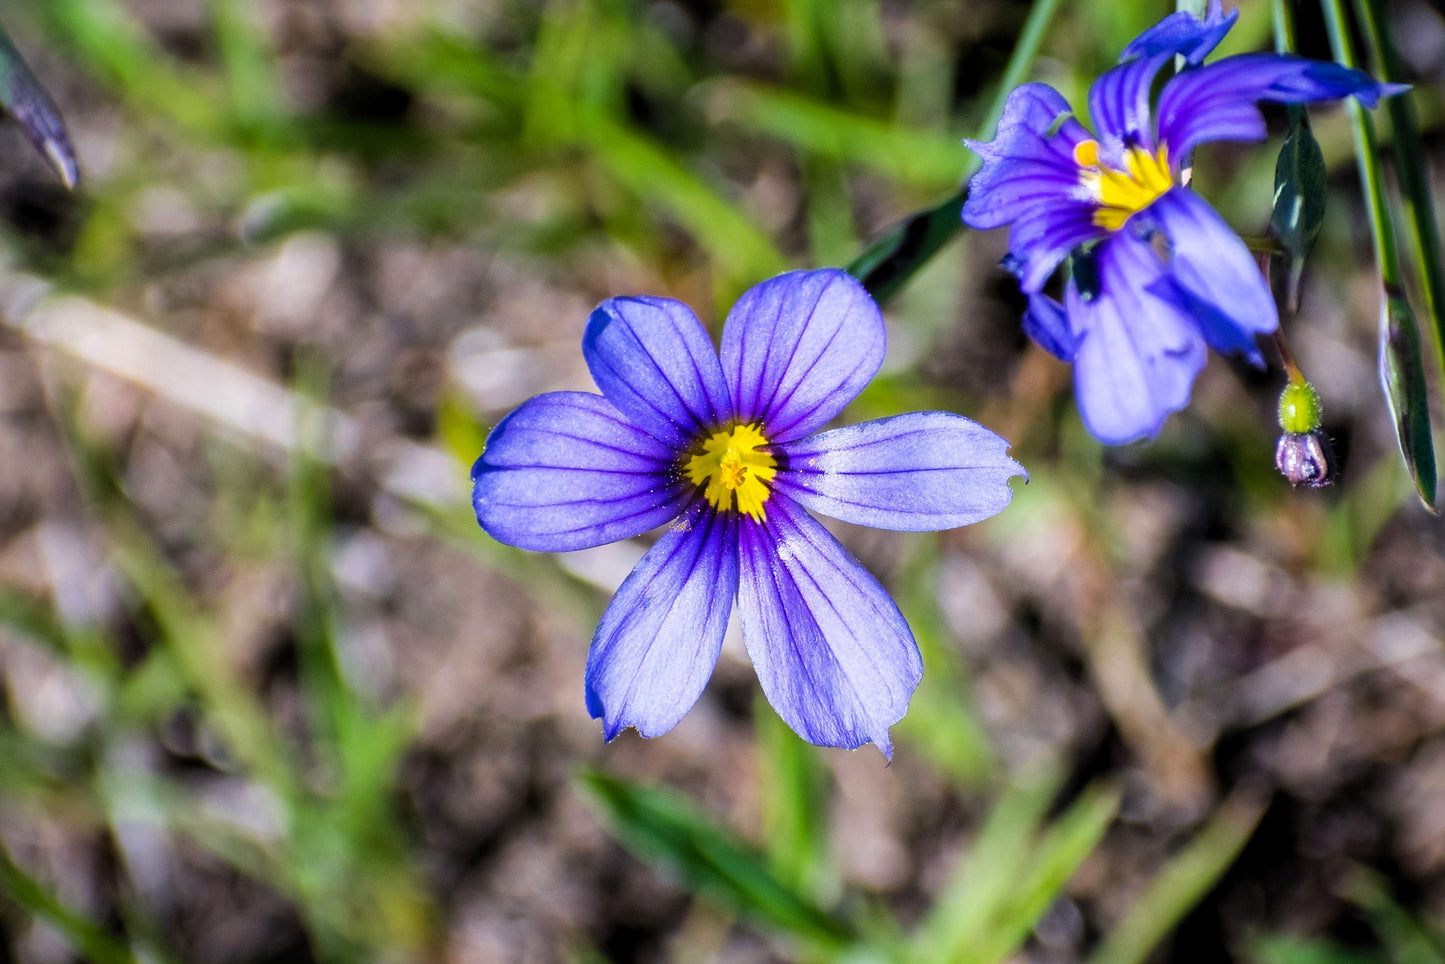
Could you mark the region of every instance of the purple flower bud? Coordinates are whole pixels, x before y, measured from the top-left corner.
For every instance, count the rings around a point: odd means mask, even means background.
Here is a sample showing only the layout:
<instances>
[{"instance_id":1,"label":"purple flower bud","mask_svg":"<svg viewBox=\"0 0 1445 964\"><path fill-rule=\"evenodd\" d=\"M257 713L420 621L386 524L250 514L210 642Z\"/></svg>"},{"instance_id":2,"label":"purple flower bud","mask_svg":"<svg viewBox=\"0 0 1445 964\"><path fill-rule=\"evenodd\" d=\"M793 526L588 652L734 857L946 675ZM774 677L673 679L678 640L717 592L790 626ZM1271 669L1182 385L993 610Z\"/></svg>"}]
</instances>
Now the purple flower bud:
<instances>
[{"instance_id":1,"label":"purple flower bud","mask_svg":"<svg viewBox=\"0 0 1445 964\"><path fill-rule=\"evenodd\" d=\"M1332 483L1337 473L1337 468L1330 440L1323 430L1317 429L1306 433L1285 432L1279 439L1276 450L1276 464L1278 471L1296 486L1304 485L1313 488L1323 487Z\"/></svg>"}]
</instances>

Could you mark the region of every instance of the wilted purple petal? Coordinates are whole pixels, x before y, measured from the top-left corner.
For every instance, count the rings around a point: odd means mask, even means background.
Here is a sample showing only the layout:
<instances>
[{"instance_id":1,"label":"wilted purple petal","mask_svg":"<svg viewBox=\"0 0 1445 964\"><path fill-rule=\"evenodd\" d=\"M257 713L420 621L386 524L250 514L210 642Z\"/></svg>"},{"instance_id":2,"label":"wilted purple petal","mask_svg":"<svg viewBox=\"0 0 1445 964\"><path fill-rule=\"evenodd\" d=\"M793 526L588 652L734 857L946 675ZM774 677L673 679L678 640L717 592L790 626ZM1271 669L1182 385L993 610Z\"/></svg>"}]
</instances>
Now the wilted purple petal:
<instances>
[{"instance_id":1,"label":"wilted purple petal","mask_svg":"<svg viewBox=\"0 0 1445 964\"><path fill-rule=\"evenodd\" d=\"M590 316L583 340L583 353L597 386L636 426L676 448L688 445L703 431L727 421L731 413L727 389L716 353L704 327L687 305L671 299L650 297L624 297L605 300Z\"/></svg>"},{"instance_id":2,"label":"wilted purple petal","mask_svg":"<svg viewBox=\"0 0 1445 964\"><path fill-rule=\"evenodd\" d=\"M1092 435L1107 444L1121 444L1156 435L1169 414L1186 406L1194 380L1205 361L1205 345L1192 317L1177 303L1158 295L1165 265L1151 246L1125 229L1096 249L1098 291L1086 299L1071 281L1066 292L1066 311L1080 339L1075 360L1076 397L1082 418Z\"/></svg>"},{"instance_id":3,"label":"wilted purple petal","mask_svg":"<svg viewBox=\"0 0 1445 964\"><path fill-rule=\"evenodd\" d=\"M1163 194L1149 209L1148 214L1170 241L1170 279L1188 296L1203 333L1210 346L1221 352L1240 352L1253 361L1262 361L1254 336L1273 332L1278 326L1277 309L1273 295L1253 256L1239 237L1202 198L1191 191L1177 187Z\"/></svg>"},{"instance_id":4,"label":"wilted purple petal","mask_svg":"<svg viewBox=\"0 0 1445 964\"><path fill-rule=\"evenodd\" d=\"M1227 57L1200 68L1177 75L1166 84L1160 96L1157 114L1159 139L1168 145L1173 158L1183 157L1197 145L1218 140L1245 141L1263 140L1267 133L1265 121L1255 105L1260 102L1308 103L1354 96L1368 107L1374 107L1380 98L1409 89L1400 85L1377 83L1365 73L1338 64L1273 53L1252 53Z\"/></svg>"},{"instance_id":5,"label":"wilted purple petal","mask_svg":"<svg viewBox=\"0 0 1445 964\"><path fill-rule=\"evenodd\" d=\"M1165 17L1154 26L1144 31L1126 46L1120 57L1121 62L1162 53L1182 55L1190 66L1197 66L1219 43L1238 19L1237 7L1224 14L1220 0L1211 0L1203 20L1186 11L1180 11Z\"/></svg>"},{"instance_id":6,"label":"wilted purple petal","mask_svg":"<svg viewBox=\"0 0 1445 964\"><path fill-rule=\"evenodd\" d=\"M745 641L766 697L785 722L805 740L820 745L854 748L871 741L891 757L890 726L902 718L922 673L921 657L908 625L885 590L825 529L785 496L774 495L765 524L742 519L738 604Z\"/></svg>"},{"instance_id":7,"label":"wilted purple petal","mask_svg":"<svg viewBox=\"0 0 1445 964\"><path fill-rule=\"evenodd\" d=\"M1027 473L1007 454L1009 441L963 416L941 412L916 412L835 429L781 446L787 468L777 476L776 487L809 510L858 525L905 531L935 531L970 524L994 515L1007 506L1013 495L1008 479Z\"/></svg>"},{"instance_id":8,"label":"wilted purple petal","mask_svg":"<svg viewBox=\"0 0 1445 964\"><path fill-rule=\"evenodd\" d=\"M878 371L885 351L884 321L874 300L854 278L838 269L790 272L764 282L744 293L730 313L724 327L721 351L722 367L732 394L736 418L743 423L761 422L767 439L776 443L810 434L840 413Z\"/></svg>"},{"instance_id":9,"label":"wilted purple petal","mask_svg":"<svg viewBox=\"0 0 1445 964\"><path fill-rule=\"evenodd\" d=\"M543 551L566 551L599 545L644 533L674 518L689 497L678 474L673 449L631 425L608 399L588 393L558 392L531 398L497 425L489 436L485 450L472 469L474 507L480 525L497 540L520 548Z\"/></svg>"},{"instance_id":10,"label":"wilted purple petal","mask_svg":"<svg viewBox=\"0 0 1445 964\"><path fill-rule=\"evenodd\" d=\"M717 514L700 501L651 548L620 587L595 632L587 662L585 692L589 714L603 720L605 738L611 741L624 727L633 726L646 738L670 731L696 702L715 666L738 585L737 514Z\"/></svg>"}]
</instances>

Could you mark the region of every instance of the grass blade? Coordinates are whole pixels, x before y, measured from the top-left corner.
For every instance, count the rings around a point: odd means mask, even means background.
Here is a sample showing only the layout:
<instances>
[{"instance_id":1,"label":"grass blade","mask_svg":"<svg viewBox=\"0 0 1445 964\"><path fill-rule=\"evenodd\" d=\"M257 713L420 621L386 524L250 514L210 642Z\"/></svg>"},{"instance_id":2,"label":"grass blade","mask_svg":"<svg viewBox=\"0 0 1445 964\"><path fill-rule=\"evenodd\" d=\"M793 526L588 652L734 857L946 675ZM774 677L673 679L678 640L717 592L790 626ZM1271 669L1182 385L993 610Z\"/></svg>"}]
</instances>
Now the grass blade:
<instances>
[{"instance_id":1,"label":"grass blade","mask_svg":"<svg viewBox=\"0 0 1445 964\"><path fill-rule=\"evenodd\" d=\"M1142 964L1160 941L1216 884L1252 835L1266 808L1267 803L1246 792L1238 792L1220 806L1202 830L1154 879L1148 890L1136 902L1090 957L1091 964Z\"/></svg>"},{"instance_id":2,"label":"grass blade","mask_svg":"<svg viewBox=\"0 0 1445 964\"><path fill-rule=\"evenodd\" d=\"M1419 123L1411 94L1404 94L1387 99L1385 103L1393 131L1396 174L1411 228L1412 252L1425 297L1426 308L1434 327L1439 360L1445 369L1445 258L1421 141ZM1387 82L1403 82L1405 73L1388 17L1383 14L1379 0L1356 0L1356 5L1377 72Z\"/></svg>"},{"instance_id":3,"label":"grass blade","mask_svg":"<svg viewBox=\"0 0 1445 964\"><path fill-rule=\"evenodd\" d=\"M855 941L853 928L823 910L783 882L770 869L764 856L709 820L690 803L671 792L639 786L592 771L578 775L578 785L614 835L642 859L667 867L685 886L749 918L826 949L842 951Z\"/></svg>"},{"instance_id":4,"label":"grass blade","mask_svg":"<svg viewBox=\"0 0 1445 964\"><path fill-rule=\"evenodd\" d=\"M1436 477L1418 328L1404 294L1391 215L1386 202L1382 167L1373 121L1359 101L1349 97L1346 102L1353 129L1357 157L1383 288L1383 301L1380 343L1380 373L1394 421L1400 452L1420 500L1430 512L1435 512ZM1336 62L1353 69L1358 66L1348 37L1342 0L1323 0L1322 6Z\"/></svg>"},{"instance_id":5,"label":"grass blade","mask_svg":"<svg viewBox=\"0 0 1445 964\"><path fill-rule=\"evenodd\" d=\"M85 959L96 964L137 964L137 958L127 947L99 925L63 904L43 886L18 866L4 848L0 845L0 890L18 905L57 929Z\"/></svg>"},{"instance_id":6,"label":"grass blade","mask_svg":"<svg viewBox=\"0 0 1445 964\"><path fill-rule=\"evenodd\" d=\"M963 229L960 216L967 189L967 180L977 168L979 160L966 151L961 173L963 185L956 195L934 207L914 214L887 229L869 244L847 267L850 274L859 279L880 304L892 298L949 241ZM1031 66L1060 0L1035 0L999 85L988 113L976 134L979 139L987 138L996 126L1008 96L1023 80Z\"/></svg>"}]
</instances>

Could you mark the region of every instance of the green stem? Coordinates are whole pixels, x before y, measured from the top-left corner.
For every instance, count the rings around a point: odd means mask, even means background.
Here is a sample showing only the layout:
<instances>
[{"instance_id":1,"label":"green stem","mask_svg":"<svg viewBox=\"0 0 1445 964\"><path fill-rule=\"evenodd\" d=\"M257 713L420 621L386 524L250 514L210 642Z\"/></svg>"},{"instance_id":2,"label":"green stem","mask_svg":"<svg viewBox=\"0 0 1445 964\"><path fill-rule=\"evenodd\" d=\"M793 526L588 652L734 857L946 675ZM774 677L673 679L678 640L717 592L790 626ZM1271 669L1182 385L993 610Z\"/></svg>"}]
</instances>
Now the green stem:
<instances>
[{"instance_id":1,"label":"green stem","mask_svg":"<svg viewBox=\"0 0 1445 964\"><path fill-rule=\"evenodd\" d=\"M962 229L961 212L967 193L967 182L981 162L971 154L965 162L960 191L935 207L918 212L891 226L876 238L847 266L847 270L860 280L878 302L885 302L905 286L918 271ZM1060 0L1035 0L988 111L977 133L977 139L986 138L994 131L1009 96L1023 81L1031 67Z\"/></svg>"},{"instance_id":2,"label":"green stem","mask_svg":"<svg viewBox=\"0 0 1445 964\"><path fill-rule=\"evenodd\" d=\"M1411 225L1412 251L1434 329L1437 355L1441 365L1445 368L1445 257L1420 138L1419 125L1412 98L1404 94L1388 98L1386 105L1393 131L1397 179ZM1355 9L1363 27L1377 73L1387 82L1401 82L1405 75L1389 20L1383 13L1379 0L1355 0Z\"/></svg>"},{"instance_id":3,"label":"green stem","mask_svg":"<svg viewBox=\"0 0 1445 964\"><path fill-rule=\"evenodd\" d=\"M0 844L0 891L31 914L46 921L58 930L81 955L96 964L136 964L137 960L134 954L114 936L90 919L66 906L46 888L17 865L6 850Z\"/></svg>"},{"instance_id":4,"label":"green stem","mask_svg":"<svg viewBox=\"0 0 1445 964\"><path fill-rule=\"evenodd\" d=\"M1272 6L1274 35L1277 53L1290 53L1297 51L1297 38L1293 8L1290 0L1273 0Z\"/></svg>"},{"instance_id":5,"label":"green stem","mask_svg":"<svg viewBox=\"0 0 1445 964\"><path fill-rule=\"evenodd\" d=\"M1400 275L1392 220L1388 209L1376 135L1372 119L1361 104L1355 98L1347 98L1345 105L1351 119L1358 164L1369 217L1378 267L1387 288L1400 286ZM1342 0L1321 0L1335 61L1347 67L1359 69L1358 63L1349 40Z\"/></svg>"}]
</instances>

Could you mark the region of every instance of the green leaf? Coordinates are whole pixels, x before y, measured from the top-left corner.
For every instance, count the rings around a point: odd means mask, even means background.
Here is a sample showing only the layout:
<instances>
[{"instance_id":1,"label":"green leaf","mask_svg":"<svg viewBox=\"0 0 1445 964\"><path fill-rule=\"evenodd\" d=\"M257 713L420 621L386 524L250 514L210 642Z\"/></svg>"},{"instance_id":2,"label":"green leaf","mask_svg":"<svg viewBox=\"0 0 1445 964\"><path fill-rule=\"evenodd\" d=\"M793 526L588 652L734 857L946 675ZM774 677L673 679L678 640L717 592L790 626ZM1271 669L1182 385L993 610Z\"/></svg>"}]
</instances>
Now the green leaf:
<instances>
[{"instance_id":1,"label":"green leaf","mask_svg":"<svg viewBox=\"0 0 1445 964\"><path fill-rule=\"evenodd\" d=\"M1391 894L1388 878L1365 868L1357 868L1345 883L1343 895L1366 912L1376 933L1380 935L1390 961L1400 964L1445 964L1445 943L1438 932L1432 930L1427 919L1418 919L1398 903Z\"/></svg>"},{"instance_id":2,"label":"green leaf","mask_svg":"<svg viewBox=\"0 0 1445 964\"><path fill-rule=\"evenodd\" d=\"M1006 959L1020 946L1087 856L1094 850L1117 812L1120 794L1114 789L1096 785L1086 790L1048 830L1040 832L1040 823L1057 789L1057 781L1048 780L1005 790L996 801L986 823L918 932L912 958L920 963L942 961L993 964Z\"/></svg>"},{"instance_id":3,"label":"green leaf","mask_svg":"<svg viewBox=\"0 0 1445 964\"><path fill-rule=\"evenodd\" d=\"M1270 935L1250 942L1247 959L1258 964L1382 964L1383 959L1375 955L1367 955L1330 941L1302 938L1286 935Z\"/></svg>"},{"instance_id":4,"label":"green leaf","mask_svg":"<svg viewBox=\"0 0 1445 964\"><path fill-rule=\"evenodd\" d=\"M99 964L136 964L137 958L128 947L102 927L76 911L63 904L47 889L18 866L0 845L0 891L25 910L53 926L86 960Z\"/></svg>"},{"instance_id":5,"label":"green leaf","mask_svg":"<svg viewBox=\"0 0 1445 964\"><path fill-rule=\"evenodd\" d=\"M1266 802L1244 792L1238 792L1218 808L1201 831L1156 875L1148 888L1101 943L1090 958L1091 964L1142 964L1165 935L1214 887L1252 835L1265 810Z\"/></svg>"},{"instance_id":6,"label":"green leaf","mask_svg":"<svg viewBox=\"0 0 1445 964\"><path fill-rule=\"evenodd\" d=\"M956 138L937 132L914 130L820 102L789 91L741 81L721 80L709 84L708 105L713 118L727 119L784 141L817 157L864 166L898 182L937 189L956 183L970 163L971 155L960 146Z\"/></svg>"},{"instance_id":7,"label":"green leaf","mask_svg":"<svg viewBox=\"0 0 1445 964\"><path fill-rule=\"evenodd\" d=\"M1118 811L1121 796L1116 789L1101 785L1088 788L1037 843L1028 871L1015 888L1006 911L998 920L972 959L987 964L1005 960L1022 944L1083 862L1097 847Z\"/></svg>"},{"instance_id":8,"label":"green leaf","mask_svg":"<svg viewBox=\"0 0 1445 964\"><path fill-rule=\"evenodd\" d=\"M760 802L762 807L765 844L771 867L782 881L804 893L826 900L837 894L819 895L830 877L828 854L828 780L818 761L817 750L798 737L777 715L760 693L754 701L754 715L758 744Z\"/></svg>"},{"instance_id":9,"label":"green leaf","mask_svg":"<svg viewBox=\"0 0 1445 964\"><path fill-rule=\"evenodd\" d=\"M855 930L782 882L772 871L763 855L711 821L690 803L672 792L639 786L590 770L577 776L578 785L615 836L642 859L666 867L687 887L750 919L831 951L843 951L856 941Z\"/></svg>"},{"instance_id":10,"label":"green leaf","mask_svg":"<svg viewBox=\"0 0 1445 964\"><path fill-rule=\"evenodd\" d=\"M1380 376L1392 416L1400 451L1418 495L1427 509L1435 513L1436 474L1426 386L1418 325L1408 300L1397 290L1387 284L1382 307L1379 332L1379 354Z\"/></svg>"},{"instance_id":11,"label":"green leaf","mask_svg":"<svg viewBox=\"0 0 1445 964\"><path fill-rule=\"evenodd\" d=\"M1292 310L1298 303L1298 288L1305 261L1315 242L1324 220L1328 173L1323 154L1303 110L1291 105L1290 117L1291 128L1278 157L1276 166L1272 228L1289 255L1289 300Z\"/></svg>"},{"instance_id":12,"label":"green leaf","mask_svg":"<svg viewBox=\"0 0 1445 964\"><path fill-rule=\"evenodd\" d=\"M0 26L0 102L17 122L26 138L50 164L67 187L73 190L79 183L79 165L59 112L4 30Z\"/></svg>"},{"instance_id":13,"label":"green leaf","mask_svg":"<svg viewBox=\"0 0 1445 964\"><path fill-rule=\"evenodd\" d=\"M882 232L845 269L861 281L877 302L883 303L896 293L949 241L962 230L961 213L967 190L966 183L957 194L934 207L913 214ZM988 113L977 133L978 139L988 138L993 132L1009 95L1024 79L1032 64L1060 0L1035 0L993 99ZM961 176L965 181L977 168L978 158L969 155L962 168Z\"/></svg>"},{"instance_id":14,"label":"green leaf","mask_svg":"<svg viewBox=\"0 0 1445 964\"><path fill-rule=\"evenodd\" d=\"M1407 93L1390 97L1385 102L1394 135L1395 169L1410 228L1412 258L1424 292L1426 313L1434 327L1439 360L1445 368L1445 259L1428 170L1421 141L1419 123L1412 96ZM1378 72L1386 81L1399 82L1405 79L1405 70L1394 39L1392 26L1378 0L1356 0L1355 6Z\"/></svg>"},{"instance_id":15,"label":"green leaf","mask_svg":"<svg viewBox=\"0 0 1445 964\"><path fill-rule=\"evenodd\" d=\"M1401 454L1421 501L1433 513L1436 480L1419 335L1414 314L1405 296L1398 259L1392 218L1386 199L1382 166L1372 119L1356 99L1347 99L1346 108L1352 122L1357 159L1385 295L1380 326L1380 367L1382 384L1394 419ZM1352 68L1358 68L1347 27L1342 0L1323 0L1322 7L1336 63Z\"/></svg>"}]
</instances>

